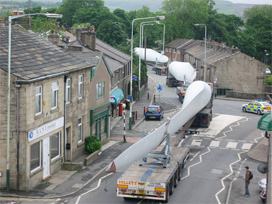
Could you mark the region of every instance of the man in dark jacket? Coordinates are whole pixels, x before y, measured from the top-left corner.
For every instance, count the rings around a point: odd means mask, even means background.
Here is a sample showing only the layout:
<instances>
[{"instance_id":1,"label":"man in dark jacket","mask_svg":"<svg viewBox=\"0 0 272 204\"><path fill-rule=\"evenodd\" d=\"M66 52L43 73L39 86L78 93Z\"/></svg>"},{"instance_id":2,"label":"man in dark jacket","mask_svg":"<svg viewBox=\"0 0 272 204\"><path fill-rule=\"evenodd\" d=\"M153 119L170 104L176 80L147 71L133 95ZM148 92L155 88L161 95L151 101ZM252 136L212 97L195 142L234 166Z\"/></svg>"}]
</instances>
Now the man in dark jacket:
<instances>
[{"instance_id":1,"label":"man in dark jacket","mask_svg":"<svg viewBox=\"0 0 272 204\"><path fill-rule=\"evenodd\" d=\"M249 190L250 178L250 174L249 167L247 166L245 166L245 172L246 170L244 181L245 179L245 195L246 197L250 196Z\"/></svg>"}]
</instances>

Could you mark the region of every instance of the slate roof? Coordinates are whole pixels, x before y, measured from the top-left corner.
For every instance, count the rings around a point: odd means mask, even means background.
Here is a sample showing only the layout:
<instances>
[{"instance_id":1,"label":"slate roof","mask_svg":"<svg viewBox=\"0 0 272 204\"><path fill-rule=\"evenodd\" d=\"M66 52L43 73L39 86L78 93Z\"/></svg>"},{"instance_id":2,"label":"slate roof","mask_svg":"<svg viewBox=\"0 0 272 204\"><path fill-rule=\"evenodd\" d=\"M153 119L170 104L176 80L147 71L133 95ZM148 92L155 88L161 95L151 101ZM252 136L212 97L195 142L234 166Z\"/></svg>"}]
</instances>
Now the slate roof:
<instances>
[{"instance_id":1,"label":"slate roof","mask_svg":"<svg viewBox=\"0 0 272 204\"><path fill-rule=\"evenodd\" d=\"M91 68L95 65L91 62L87 62L83 60L76 57L72 57L67 53L66 53L57 46L46 40L34 33L30 33L20 28L13 26L12 29L11 56L11 73L16 76L23 80L29 80L36 79L42 77L48 77L57 74L65 73L87 68ZM9 27L5 26L0 28L0 68L8 71L8 28Z\"/></svg>"},{"instance_id":2,"label":"slate roof","mask_svg":"<svg viewBox=\"0 0 272 204\"><path fill-rule=\"evenodd\" d=\"M206 60L207 64L213 64L217 61L236 54L241 52L236 49L233 48L220 45L211 44L207 42L206 53ZM201 44L199 44L195 46L191 46L190 48L186 49L186 52L190 54L196 58L200 59L204 61L205 57L205 50L204 43L203 41L201 46Z\"/></svg>"},{"instance_id":3,"label":"slate roof","mask_svg":"<svg viewBox=\"0 0 272 204\"><path fill-rule=\"evenodd\" d=\"M174 48L185 47L185 46L190 44L195 41L192 39L174 39L176 40L172 41L166 45L165 46L165 47L170 48Z\"/></svg>"},{"instance_id":4,"label":"slate roof","mask_svg":"<svg viewBox=\"0 0 272 204\"><path fill-rule=\"evenodd\" d=\"M115 48L107 44L100 40L101 39L96 38L96 50L98 50L104 53L105 56L116 60L120 62L121 63L125 64L129 62L131 60L131 56L126 54Z\"/></svg>"}]
</instances>

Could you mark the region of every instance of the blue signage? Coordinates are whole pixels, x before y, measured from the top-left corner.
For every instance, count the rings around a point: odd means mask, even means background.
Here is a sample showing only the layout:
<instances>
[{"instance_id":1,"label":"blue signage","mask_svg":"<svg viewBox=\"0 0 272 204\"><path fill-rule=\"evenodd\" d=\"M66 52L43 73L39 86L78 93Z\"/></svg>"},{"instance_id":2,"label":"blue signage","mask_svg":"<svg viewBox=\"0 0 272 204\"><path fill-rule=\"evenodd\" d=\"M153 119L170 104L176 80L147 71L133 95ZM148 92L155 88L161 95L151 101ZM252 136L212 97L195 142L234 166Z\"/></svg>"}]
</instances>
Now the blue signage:
<instances>
[{"instance_id":1,"label":"blue signage","mask_svg":"<svg viewBox=\"0 0 272 204\"><path fill-rule=\"evenodd\" d=\"M137 81L137 75L132 75L132 79L133 81Z\"/></svg>"},{"instance_id":2,"label":"blue signage","mask_svg":"<svg viewBox=\"0 0 272 204\"><path fill-rule=\"evenodd\" d=\"M162 86L159 84L157 88L158 91L162 91Z\"/></svg>"}]
</instances>

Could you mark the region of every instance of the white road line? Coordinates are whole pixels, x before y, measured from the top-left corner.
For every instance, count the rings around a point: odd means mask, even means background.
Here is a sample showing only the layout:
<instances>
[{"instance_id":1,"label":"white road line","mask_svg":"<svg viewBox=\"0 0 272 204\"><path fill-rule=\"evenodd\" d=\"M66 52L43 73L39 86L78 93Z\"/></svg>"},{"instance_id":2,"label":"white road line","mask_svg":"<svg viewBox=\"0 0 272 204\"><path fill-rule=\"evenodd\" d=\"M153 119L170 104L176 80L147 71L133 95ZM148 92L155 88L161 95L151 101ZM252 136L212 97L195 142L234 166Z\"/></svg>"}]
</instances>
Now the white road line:
<instances>
[{"instance_id":1,"label":"white road line","mask_svg":"<svg viewBox=\"0 0 272 204\"><path fill-rule=\"evenodd\" d=\"M87 195L86 194L91 192L99 188L102 180L103 179L113 174L114 173L110 173L104 176L105 177L100 178L96 187L80 195L77 199L77 200L75 204L78 204L81 198L81 196Z\"/></svg>"},{"instance_id":2,"label":"white road line","mask_svg":"<svg viewBox=\"0 0 272 204\"><path fill-rule=\"evenodd\" d=\"M191 145L198 146L200 146L202 141L202 140L197 139L193 139Z\"/></svg>"},{"instance_id":3,"label":"white road line","mask_svg":"<svg viewBox=\"0 0 272 204\"><path fill-rule=\"evenodd\" d=\"M241 153L245 153L246 152L241 152L237 154L238 156L238 160L237 160L229 165L229 166L231 173L230 173L221 179L222 189L218 191L215 195L216 199L218 204L222 204L221 203L219 199L218 196L221 192L225 190L225 187L224 180L233 174L233 172L232 165L233 165L238 162L241 161L241 157L240 155Z\"/></svg>"},{"instance_id":4,"label":"white road line","mask_svg":"<svg viewBox=\"0 0 272 204\"><path fill-rule=\"evenodd\" d=\"M213 147L219 147L220 141L211 141L210 145L208 146Z\"/></svg>"},{"instance_id":5,"label":"white road line","mask_svg":"<svg viewBox=\"0 0 272 204\"><path fill-rule=\"evenodd\" d=\"M190 169L194 166L198 165L198 164L202 163L202 156L210 152L210 149L208 148L207 147L208 151L200 155L199 154L200 161L188 167L188 171L187 175L181 178L181 180L183 180L188 177L190 176Z\"/></svg>"},{"instance_id":6,"label":"white road line","mask_svg":"<svg viewBox=\"0 0 272 204\"><path fill-rule=\"evenodd\" d=\"M248 121L248 118L241 117L239 118L244 119L246 120L242 120L238 122L236 123L238 124L230 126L229 125L229 130L228 130L224 132L223 131L223 136L217 138L222 138L227 137L226 133L233 131L232 127L235 127L240 125L240 123L239 122L244 122ZM235 122L234 120L233 122Z\"/></svg>"},{"instance_id":7,"label":"white road line","mask_svg":"<svg viewBox=\"0 0 272 204\"><path fill-rule=\"evenodd\" d=\"M228 142L226 148L230 148L235 149L238 143L236 142Z\"/></svg>"},{"instance_id":8,"label":"white road line","mask_svg":"<svg viewBox=\"0 0 272 204\"><path fill-rule=\"evenodd\" d=\"M194 161L193 160L200 152L201 151L197 152L197 155L196 153L190 161Z\"/></svg>"},{"instance_id":9,"label":"white road line","mask_svg":"<svg viewBox=\"0 0 272 204\"><path fill-rule=\"evenodd\" d=\"M242 150L250 150L250 149L252 145L252 143L244 143L242 147Z\"/></svg>"},{"instance_id":10,"label":"white road line","mask_svg":"<svg viewBox=\"0 0 272 204\"><path fill-rule=\"evenodd\" d=\"M179 148L181 146L183 141L185 140L183 138L178 145Z\"/></svg>"}]
</instances>

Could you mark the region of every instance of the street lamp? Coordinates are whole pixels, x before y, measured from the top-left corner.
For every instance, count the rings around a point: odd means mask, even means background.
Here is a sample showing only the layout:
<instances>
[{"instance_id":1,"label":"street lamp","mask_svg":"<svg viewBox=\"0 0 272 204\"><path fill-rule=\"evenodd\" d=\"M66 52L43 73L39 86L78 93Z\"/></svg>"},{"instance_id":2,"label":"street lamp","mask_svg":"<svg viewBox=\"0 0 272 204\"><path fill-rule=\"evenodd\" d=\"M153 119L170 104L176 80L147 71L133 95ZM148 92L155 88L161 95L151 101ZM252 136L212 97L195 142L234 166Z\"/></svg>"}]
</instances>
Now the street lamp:
<instances>
[{"instance_id":1,"label":"street lamp","mask_svg":"<svg viewBox=\"0 0 272 204\"><path fill-rule=\"evenodd\" d=\"M123 138L125 144L126 142L126 137L125 124L125 112L126 104L124 103L122 104L123 112L123 123L124 133Z\"/></svg>"},{"instance_id":2,"label":"street lamp","mask_svg":"<svg viewBox=\"0 0 272 204\"><path fill-rule=\"evenodd\" d=\"M206 46L207 32L207 28L206 24L193 24L196 26L204 25L205 27L205 51L204 56L205 54L204 59L204 70L203 81L206 82L206 68L207 70L206 63Z\"/></svg>"},{"instance_id":3,"label":"street lamp","mask_svg":"<svg viewBox=\"0 0 272 204\"><path fill-rule=\"evenodd\" d=\"M156 23L159 24L159 21L145 21L147 22L142 22L140 25L140 31L139 46L140 50L139 48L139 71L137 72L139 72L138 76L139 74L138 79L138 100L140 100L140 96L141 80L141 66L140 51L143 46L143 32L144 26L149 25L155 25L152 23Z\"/></svg>"},{"instance_id":4,"label":"street lamp","mask_svg":"<svg viewBox=\"0 0 272 204\"><path fill-rule=\"evenodd\" d=\"M130 75L131 73L130 82L130 94L132 98L132 82L133 66L133 26L135 21L138 20L153 19L164 20L165 18L165 16L157 16L155 17L149 17L139 18L133 19L132 23L131 36L131 68L130 73L131 71ZM132 105L130 105L130 112L129 116L130 114L129 123L129 130L133 129L132 128Z\"/></svg>"},{"instance_id":5,"label":"street lamp","mask_svg":"<svg viewBox=\"0 0 272 204\"><path fill-rule=\"evenodd\" d=\"M8 39L8 92L7 111L7 155L6 178L6 187L8 192L10 188L10 176L9 157L10 157L9 150L10 146L9 142L10 138L10 94L11 82L10 84L11 78L11 54L11 28L12 20L18 18L27 16L38 15L43 15L50 18L62 18L62 15L60 14L41 13L40 13L35 13L31 14L27 14L15 16L9 16L8 19L9 28Z\"/></svg>"}]
</instances>

